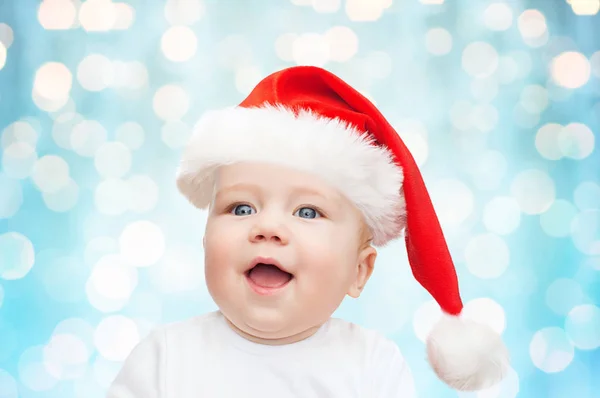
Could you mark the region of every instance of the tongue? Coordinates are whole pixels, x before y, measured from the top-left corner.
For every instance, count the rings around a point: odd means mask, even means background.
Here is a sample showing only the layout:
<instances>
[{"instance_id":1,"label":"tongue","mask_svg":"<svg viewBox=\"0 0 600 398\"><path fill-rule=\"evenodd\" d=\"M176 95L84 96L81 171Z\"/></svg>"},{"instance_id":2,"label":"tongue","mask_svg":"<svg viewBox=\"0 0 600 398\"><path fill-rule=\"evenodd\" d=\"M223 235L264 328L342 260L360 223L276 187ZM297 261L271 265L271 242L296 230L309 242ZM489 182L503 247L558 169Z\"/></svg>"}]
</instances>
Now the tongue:
<instances>
[{"instance_id":1,"label":"tongue","mask_svg":"<svg viewBox=\"0 0 600 398\"><path fill-rule=\"evenodd\" d=\"M274 265L264 264L259 264L250 271L248 276L256 285L267 288L275 288L280 287L287 283L291 278L291 274L281 270Z\"/></svg>"}]
</instances>

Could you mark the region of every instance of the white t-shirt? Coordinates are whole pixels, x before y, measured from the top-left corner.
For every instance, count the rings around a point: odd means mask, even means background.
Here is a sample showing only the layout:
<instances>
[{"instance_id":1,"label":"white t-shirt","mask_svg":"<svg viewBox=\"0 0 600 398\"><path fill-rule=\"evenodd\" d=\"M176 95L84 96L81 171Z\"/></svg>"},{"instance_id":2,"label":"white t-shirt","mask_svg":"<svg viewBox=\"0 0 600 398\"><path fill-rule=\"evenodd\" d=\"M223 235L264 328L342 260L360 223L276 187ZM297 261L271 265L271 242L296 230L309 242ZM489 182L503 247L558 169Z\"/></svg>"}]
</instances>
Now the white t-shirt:
<instances>
[{"instance_id":1,"label":"white t-shirt","mask_svg":"<svg viewBox=\"0 0 600 398\"><path fill-rule=\"evenodd\" d=\"M411 398L416 397L411 373L396 344L376 332L333 317L312 336L300 342L279 346L257 344L241 337L228 326L222 314L217 311L184 321L170 324L156 329L136 346L127 359L108 392L107 398L296 398L352 398L357 397L380 398Z\"/></svg>"}]
</instances>

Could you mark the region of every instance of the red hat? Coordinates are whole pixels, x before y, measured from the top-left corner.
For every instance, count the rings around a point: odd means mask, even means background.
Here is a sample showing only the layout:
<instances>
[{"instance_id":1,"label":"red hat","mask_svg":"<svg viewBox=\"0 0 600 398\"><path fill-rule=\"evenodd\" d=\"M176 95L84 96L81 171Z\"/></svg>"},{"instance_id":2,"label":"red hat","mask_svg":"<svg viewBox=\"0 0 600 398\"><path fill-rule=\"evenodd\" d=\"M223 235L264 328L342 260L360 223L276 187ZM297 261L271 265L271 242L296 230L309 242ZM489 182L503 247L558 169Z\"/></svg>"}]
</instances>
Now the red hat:
<instances>
[{"instance_id":1,"label":"red hat","mask_svg":"<svg viewBox=\"0 0 600 398\"><path fill-rule=\"evenodd\" d=\"M503 378L508 366L508 353L500 337L492 329L460 317L463 308L455 269L436 213L416 162L399 135L371 102L335 75L318 67L298 66L273 73L262 80L238 107L210 112L201 118L184 153L177 177L178 188L197 207L206 209L211 201L215 170L222 165L245 161L266 161L318 174L348 197L362 213L373 235L373 245L381 246L404 235L409 261L414 277L435 299L445 314L429 335L427 343L428 358L437 376L454 388L461 390L475 390L491 386Z\"/></svg>"}]
</instances>

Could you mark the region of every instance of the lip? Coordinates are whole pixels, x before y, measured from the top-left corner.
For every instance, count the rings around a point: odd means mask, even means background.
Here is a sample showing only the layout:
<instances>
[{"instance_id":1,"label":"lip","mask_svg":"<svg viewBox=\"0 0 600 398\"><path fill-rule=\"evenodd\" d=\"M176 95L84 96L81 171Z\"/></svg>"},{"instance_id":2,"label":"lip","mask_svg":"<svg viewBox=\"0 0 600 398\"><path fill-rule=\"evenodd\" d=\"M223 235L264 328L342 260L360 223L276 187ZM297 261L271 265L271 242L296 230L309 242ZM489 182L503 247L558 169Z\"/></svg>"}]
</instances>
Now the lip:
<instances>
[{"instance_id":1,"label":"lip","mask_svg":"<svg viewBox=\"0 0 600 398\"><path fill-rule=\"evenodd\" d=\"M255 257L249 265L247 269L244 273L246 281L252 290L257 294L263 296L272 296L284 290L290 283L294 279L294 275L283 267L281 265L278 261L270 257ZM253 268L259 263L270 264L277 266L280 269L292 275L292 278L287 282L281 286L274 288L266 288L262 286L256 285L249 276L249 271Z\"/></svg>"},{"instance_id":2,"label":"lip","mask_svg":"<svg viewBox=\"0 0 600 398\"><path fill-rule=\"evenodd\" d=\"M249 265L245 272L246 273L256 266L257 265L261 263L266 264L271 264L276 266L281 270L288 273L293 275L290 271L281 265L276 259L269 257L263 257L259 256L259 257L254 258Z\"/></svg>"}]
</instances>

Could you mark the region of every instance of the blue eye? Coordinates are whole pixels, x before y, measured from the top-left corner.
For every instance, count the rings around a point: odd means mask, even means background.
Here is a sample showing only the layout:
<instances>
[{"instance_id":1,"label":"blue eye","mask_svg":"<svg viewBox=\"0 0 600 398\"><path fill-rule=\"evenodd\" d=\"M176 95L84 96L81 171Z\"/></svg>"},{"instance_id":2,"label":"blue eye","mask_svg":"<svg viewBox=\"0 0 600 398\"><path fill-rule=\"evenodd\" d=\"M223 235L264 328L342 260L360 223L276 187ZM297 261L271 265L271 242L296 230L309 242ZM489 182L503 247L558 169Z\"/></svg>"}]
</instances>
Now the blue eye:
<instances>
[{"instance_id":1,"label":"blue eye","mask_svg":"<svg viewBox=\"0 0 600 398\"><path fill-rule=\"evenodd\" d=\"M233 207L232 212L237 216L244 216L251 215L254 210L250 205L244 204L240 204Z\"/></svg>"},{"instance_id":2,"label":"blue eye","mask_svg":"<svg viewBox=\"0 0 600 398\"><path fill-rule=\"evenodd\" d=\"M310 207L301 207L294 215L298 214L301 218L307 218L311 219L316 218L321 216L321 214L316 210Z\"/></svg>"}]
</instances>

